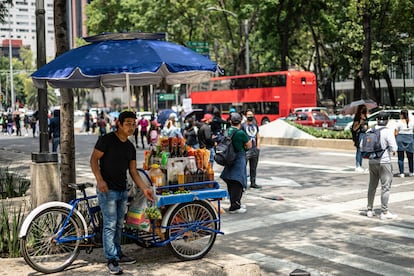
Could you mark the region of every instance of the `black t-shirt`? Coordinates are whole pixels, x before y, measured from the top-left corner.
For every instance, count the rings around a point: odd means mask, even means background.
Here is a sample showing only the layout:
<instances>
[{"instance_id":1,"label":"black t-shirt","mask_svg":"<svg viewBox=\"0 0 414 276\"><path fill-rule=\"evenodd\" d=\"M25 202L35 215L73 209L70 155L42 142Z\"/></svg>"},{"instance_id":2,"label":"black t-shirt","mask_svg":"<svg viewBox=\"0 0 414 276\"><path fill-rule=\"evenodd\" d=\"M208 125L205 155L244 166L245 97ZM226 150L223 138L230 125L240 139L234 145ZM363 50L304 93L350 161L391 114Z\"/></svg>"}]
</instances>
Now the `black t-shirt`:
<instances>
[{"instance_id":1,"label":"black t-shirt","mask_svg":"<svg viewBox=\"0 0 414 276\"><path fill-rule=\"evenodd\" d=\"M108 188L113 190L122 191L126 190L127 178L126 173L129 167L129 162L132 160L136 160L136 151L134 146L128 139L126 142L122 142L115 134L116 133L112 132L99 138L94 148L105 153L100 160L99 163L103 179L107 182Z\"/></svg>"}]
</instances>

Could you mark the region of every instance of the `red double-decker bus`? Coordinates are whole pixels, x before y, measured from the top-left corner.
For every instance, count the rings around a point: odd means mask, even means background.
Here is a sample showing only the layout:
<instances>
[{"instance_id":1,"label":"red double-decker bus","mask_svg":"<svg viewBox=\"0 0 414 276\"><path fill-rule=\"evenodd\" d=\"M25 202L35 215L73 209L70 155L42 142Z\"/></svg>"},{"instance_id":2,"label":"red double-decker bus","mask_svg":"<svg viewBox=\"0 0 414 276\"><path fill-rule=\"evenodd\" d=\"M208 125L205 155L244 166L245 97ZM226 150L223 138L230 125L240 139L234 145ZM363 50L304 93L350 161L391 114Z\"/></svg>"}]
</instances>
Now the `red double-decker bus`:
<instances>
[{"instance_id":1,"label":"red double-decker bus","mask_svg":"<svg viewBox=\"0 0 414 276\"><path fill-rule=\"evenodd\" d=\"M304 71L281 71L279 72L273 72L244 75L213 78L208 82L192 85L190 88L190 97L194 108L200 108L207 110L213 106L218 108L222 114L227 114L231 108L235 108L238 112L250 109L254 111L256 115L257 122L262 125L281 117L285 117L292 113L295 108L307 106L316 106L317 90L317 85L315 73Z\"/></svg>"}]
</instances>

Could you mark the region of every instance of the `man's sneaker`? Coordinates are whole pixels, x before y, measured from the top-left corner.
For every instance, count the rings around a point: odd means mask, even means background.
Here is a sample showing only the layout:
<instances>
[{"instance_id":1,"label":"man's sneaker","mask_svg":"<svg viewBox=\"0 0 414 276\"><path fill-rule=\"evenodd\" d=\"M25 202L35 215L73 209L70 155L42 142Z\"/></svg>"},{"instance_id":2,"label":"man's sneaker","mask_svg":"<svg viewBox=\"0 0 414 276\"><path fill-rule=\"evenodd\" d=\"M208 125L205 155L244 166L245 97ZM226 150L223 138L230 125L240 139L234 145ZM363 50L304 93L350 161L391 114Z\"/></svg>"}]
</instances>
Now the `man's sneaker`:
<instances>
[{"instance_id":1,"label":"man's sneaker","mask_svg":"<svg viewBox=\"0 0 414 276\"><path fill-rule=\"evenodd\" d=\"M363 173L366 171L361 167L357 167L356 169L355 167L355 172L359 173Z\"/></svg>"},{"instance_id":2,"label":"man's sneaker","mask_svg":"<svg viewBox=\"0 0 414 276\"><path fill-rule=\"evenodd\" d=\"M132 264L136 263L136 259L125 255L123 255L119 258L121 259L118 261L120 264Z\"/></svg>"},{"instance_id":3,"label":"man's sneaker","mask_svg":"<svg viewBox=\"0 0 414 276\"><path fill-rule=\"evenodd\" d=\"M231 214L239 214L246 213L247 210L242 208L241 208L234 210L228 212Z\"/></svg>"},{"instance_id":4,"label":"man's sneaker","mask_svg":"<svg viewBox=\"0 0 414 276\"><path fill-rule=\"evenodd\" d=\"M405 174L401 173L403 174L399 174L400 179L401 178L404 178L405 176Z\"/></svg>"},{"instance_id":5,"label":"man's sneaker","mask_svg":"<svg viewBox=\"0 0 414 276\"><path fill-rule=\"evenodd\" d=\"M392 214L392 213L388 211L389 212L384 213L383 211L382 214L381 212L380 219L384 220L385 219L394 219L398 217L396 214Z\"/></svg>"},{"instance_id":6,"label":"man's sneaker","mask_svg":"<svg viewBox=\"0 0 414 276\"><path fill-rule=\"evenodd\" d=\"M371 218L371 217L375 216L375 212L371 210L368 210L366 214L367 216L367 217Z\"/></svg>"},{"instance_id":7,"label":"man's sneaker","mask_svg":"<svg viewBox=\"0 0 414 276\"><path fill-rule=\"evenodd\" d=\"M123 273L123 272L120 266L119 265L118 260L117 262L114 258L113 260L109 260L108 263L108 267L110 274L119 275Z\"/></svg>"},{"instance_id":8,"label":"man's sneaker","mask_svg":"<svg viewBox=\"0 0 414 276\"><path fill-rule=\"evenodd\" d=\"M414 176L414 173L409 173L408 176L410 177Z\"/></svg>"},{"instance_id":9,"label":"man's sneaker","mask_svg":"<svg viewBox=\"0 0 414 276\"><path fill-rule=\"evenodd\" d=\"M245 204L241 204L240 207L242 209L247 209L247 206Z\"/></svg>"}]
</instances>

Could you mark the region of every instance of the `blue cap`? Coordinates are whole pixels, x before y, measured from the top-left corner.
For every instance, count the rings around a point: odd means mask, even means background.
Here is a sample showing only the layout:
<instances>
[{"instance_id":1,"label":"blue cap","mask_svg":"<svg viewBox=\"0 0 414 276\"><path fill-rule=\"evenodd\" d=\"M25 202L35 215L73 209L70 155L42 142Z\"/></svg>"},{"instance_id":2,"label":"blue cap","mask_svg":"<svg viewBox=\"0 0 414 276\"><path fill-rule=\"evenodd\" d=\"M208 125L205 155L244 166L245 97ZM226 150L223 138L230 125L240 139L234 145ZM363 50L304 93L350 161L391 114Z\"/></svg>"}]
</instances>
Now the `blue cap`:
<instances>
[{"instance_id":1,"label":"blue cap","mask_svg":"<svg viewBox=\"0 0 414 276\"><path fill-rule=\"evenodd\" d=\"M236 110L235 108L230 108L229 113L233 113L237 111Z\"/></svg>"}]
</instances>

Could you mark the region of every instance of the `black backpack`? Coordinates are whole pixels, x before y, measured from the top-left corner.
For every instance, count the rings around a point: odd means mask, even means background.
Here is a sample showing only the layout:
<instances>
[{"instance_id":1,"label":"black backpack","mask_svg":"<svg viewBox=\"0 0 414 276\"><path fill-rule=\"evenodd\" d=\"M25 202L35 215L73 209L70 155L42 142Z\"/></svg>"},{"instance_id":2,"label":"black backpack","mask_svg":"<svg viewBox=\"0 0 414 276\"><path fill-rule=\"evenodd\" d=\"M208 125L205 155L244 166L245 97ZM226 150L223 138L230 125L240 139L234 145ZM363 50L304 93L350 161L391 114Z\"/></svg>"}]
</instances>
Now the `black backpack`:
<instances>
[{"instance_id":1,"label":"black backpack","mask_svg":"<svg viewBox=\"0 0 414 276\"><path fill-rule=\"evenodd\" d=\"M225 166L232 165L235 160L237 156L237 154L235 150L232 141L232 137L240 130L237 130L232 133L232 135L228 136L227 131L223 138L217 146L216 145L214 159L216 163L222 166Z\"/></svg>"}]
</instances>

